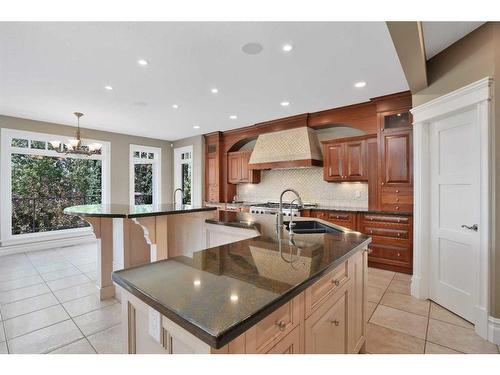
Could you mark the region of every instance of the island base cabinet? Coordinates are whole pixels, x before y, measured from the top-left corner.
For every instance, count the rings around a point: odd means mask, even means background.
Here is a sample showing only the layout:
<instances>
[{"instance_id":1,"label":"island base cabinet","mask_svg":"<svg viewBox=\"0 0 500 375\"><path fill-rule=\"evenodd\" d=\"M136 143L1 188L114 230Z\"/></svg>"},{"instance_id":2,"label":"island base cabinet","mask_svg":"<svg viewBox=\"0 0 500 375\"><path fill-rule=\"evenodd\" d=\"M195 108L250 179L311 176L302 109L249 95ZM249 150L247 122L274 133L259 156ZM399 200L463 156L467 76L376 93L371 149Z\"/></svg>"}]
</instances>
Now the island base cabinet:
<instances>
[{"instance_id":1,"label":"island base cabinet","mask_svg":"<svg viewBox=\"0 0 500 375\"><path fill-rule=\"evenodd\" d=\"M326 274L303 292L281 306L221 348L215 349L169 319L159 313L124 289L120 288L122 296L122 324L124 331L124 349L126 353L203 354L248 354L252 353L267 354L342 354L363 352L366 344L366 311L367 248L352 255L352 256L336 268Z\"/></svg>"}]
</instances>

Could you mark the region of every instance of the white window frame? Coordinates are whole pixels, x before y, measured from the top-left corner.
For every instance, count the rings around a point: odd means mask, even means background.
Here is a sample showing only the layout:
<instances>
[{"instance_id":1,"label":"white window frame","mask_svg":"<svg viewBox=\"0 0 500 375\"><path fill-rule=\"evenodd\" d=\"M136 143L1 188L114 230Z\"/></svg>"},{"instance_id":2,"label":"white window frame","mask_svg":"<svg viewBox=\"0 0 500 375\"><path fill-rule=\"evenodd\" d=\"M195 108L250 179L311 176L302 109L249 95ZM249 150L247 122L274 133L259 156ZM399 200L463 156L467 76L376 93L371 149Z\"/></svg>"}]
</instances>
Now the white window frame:
<instances>
[{"instance_id":1,"label":"white window frame","mask_svg":"<svg viewBox=\"0 0 500 375\"><path fill-rule=\"evenodd\" d=\"M129 202L131 206L135 206L135 170L134 168L135 164L152 164L153 170L153 196L152 201L153 205L161 203L161 181L162 177L161 168L161 160L162 156L161 152L161 148L149 146L130 144L129 155ZM147 159L135 158L133 155L134 152L145 152L155 154L154 159Z\"/></svg>"},{"instance_id":2,"label":"white window frame","mask_svg":"<svg viewBox=\"0 0 500 375\"><path fill-rule=\"evenodd\" d=\"M102 204L109 204L110 200L110 164L111 146L110 142L100 140L88 139L82 139L83 144L97 143L102 144L101 155L84 156L74 155L67 155L59 153L54 150L21 148L11 146L12 140L16 138L49 142L56 139L64 140L69 136L42 133L12 129L2 128L0 133L1 137L0 174L1 172L0 185L0 191L2 199L2 203L0 209L1 220L0 233L0 245L5 246L19 244L29 242L36 240L48 240L80 236L91 232L91 228L79 228L65 229L38 233L12 234L12 204L11 161L12 153L34 155L71 158L80 159L88 159L101 160L102 171L101 172L101 200Z\"/></svg>"},{"instance_id":3,"label":"white window frame","mask_svg":"<svg viewBox=\"0 0 500 375\"><path fill-rule=\"evenodd\" d=\"M191 205L194 205L194 196L195 184L193 167L194 153L194 145L189 145L187 146L179 147L174 149L174 191L178 188L182 188L182 164L191 164ZM191 155L189 162L184 161L181 157L182 154L190 151Z\"/></svg>"}]
</instances>

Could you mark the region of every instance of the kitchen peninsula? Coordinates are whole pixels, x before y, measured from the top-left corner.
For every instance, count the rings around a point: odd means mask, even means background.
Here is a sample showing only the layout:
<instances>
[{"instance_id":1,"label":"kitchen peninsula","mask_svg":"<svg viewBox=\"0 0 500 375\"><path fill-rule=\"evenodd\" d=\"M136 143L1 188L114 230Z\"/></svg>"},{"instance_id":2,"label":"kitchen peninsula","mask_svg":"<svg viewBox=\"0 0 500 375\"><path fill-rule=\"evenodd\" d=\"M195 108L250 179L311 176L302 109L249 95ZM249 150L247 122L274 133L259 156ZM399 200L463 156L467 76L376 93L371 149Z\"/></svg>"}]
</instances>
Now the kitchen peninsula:
<instances>
[{"instance_id":1,"label":"kitchen peninsula","mask_svg":"<svg viewBox=\"0 0 500 375\"><path fill-rule=\"evenodd\" d=\"M277 232L274 216L237 213L207 220L203 227L191 227L194 237L205 238L203 250L136 267L114 272L113 280L121 289L125 349L129 353L355 353L364 350L366 328L365 324L367 251L371 238L365 235L316 218L296 218L295 234L290 234L288 222ZM217 230L222 230L226 235L211 243Z\"/></svg>"},{"instance_id":2,"label":"kitchen peninsula","mask_svg":"<svg viewBox=\"0 0 500 375\"><path fill-rule=\"evenodd\" d=\"M205 219L214 217L214 208L208 207L174 204L150 205L136 205L132 206L111 204L112 205L82 205L69 207L64 210L64 214L78 216L90 224L99 244L97 286L99 290L101 300L113 297L115 293L115 288L111 280L111 274L113 270L121 269L177 255L177 252L190 252L198 250L199 238L194 237L188 229L190 225L199 226L203 224Z\"/></svg>"}]
</instances>

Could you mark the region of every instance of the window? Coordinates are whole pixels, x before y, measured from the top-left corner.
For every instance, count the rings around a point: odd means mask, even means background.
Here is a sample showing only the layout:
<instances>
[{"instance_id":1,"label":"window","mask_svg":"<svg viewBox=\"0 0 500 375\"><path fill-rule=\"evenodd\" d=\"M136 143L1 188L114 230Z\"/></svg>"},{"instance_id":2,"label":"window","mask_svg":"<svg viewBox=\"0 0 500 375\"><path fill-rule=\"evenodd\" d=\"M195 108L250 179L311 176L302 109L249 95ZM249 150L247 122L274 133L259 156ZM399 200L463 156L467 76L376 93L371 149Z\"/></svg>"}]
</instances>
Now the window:
<instances>
[{"instance_id":1,"label":"window","mask_svg":"<svg viewBox=\"0 0 500 375\"><path fill-rule=\"evenodd\" d=\"M109 196L107 176L109 172L109 142L97 141L103 145L102 155L85 156L60 154L51 148L49 141L55 138L64 138L61 136L2 129L2 174L3 178L1 183L2 197L6 197L6 201L2 200L1 219L1 243L14 239L40 235L45 232L58 233L62 231L73 231L89 225L76 217L65 215L63 209L74 205L108 203ZM94 140L84 140L86 144Z\"/></svg>"},{"instance_id":2,"label":"window","mask_svg":"<svg viewBox=\"0 0 500 375\"><path fill-rule=\"evenodd\" d=\"M174 179L175 189L181 188L183 192L183 204L192 204L192 199L193 191L192 193L193 183L192 185L193 180L192 176L193 174L192 170L193 162L193 146L185 146L187 147L176 148L174 151ZM179 196L177 196L177 202L179 202Z\"/></svg>"},{"instance_id":3,"label":"window","mask_svg":"<svg viewBox=\"0 0 500 375\"><path fill-rule=\"evenodd\" d=\"M160 197L161 185L161 149L153 147L130 145L130 177L131 179L130 184L131 190L130 205L159 204L161 201Z\"/></svg>"}]
</instances>

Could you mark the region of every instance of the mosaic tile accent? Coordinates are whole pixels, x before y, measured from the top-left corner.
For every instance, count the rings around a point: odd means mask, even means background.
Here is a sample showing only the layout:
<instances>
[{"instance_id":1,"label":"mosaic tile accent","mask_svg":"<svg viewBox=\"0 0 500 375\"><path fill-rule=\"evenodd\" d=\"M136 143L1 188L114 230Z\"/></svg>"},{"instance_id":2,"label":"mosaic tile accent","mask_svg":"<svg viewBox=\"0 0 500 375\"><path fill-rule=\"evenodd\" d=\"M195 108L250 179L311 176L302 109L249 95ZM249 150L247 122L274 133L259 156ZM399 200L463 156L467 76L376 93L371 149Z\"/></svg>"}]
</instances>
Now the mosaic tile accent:
<instances>
[{"instance_id":1,"label":"mosaic tile accent","mask_svg":"<svg viewBox=\"0 0 500 375\"><path fill-rule=\"evenodd\" d=\"M316 203L322 206L336 206L362 208L368 208L368 183L329 183L323 180L323 168L315 167L313 168L268 170L262 171L260 184L241 184L237 185L237 199L250 202L254 202L277 201L282 190L289 188L293 188L297 190L301 196L302 200L309 203ZM286 202L292 200L292 195L286 194L284 198Z\"/></svg>"}]
</instances>

